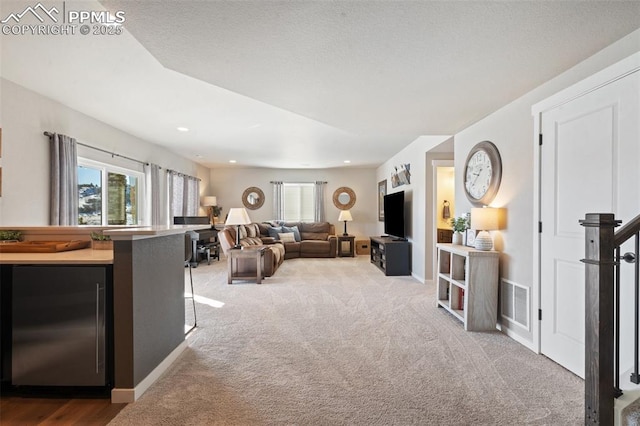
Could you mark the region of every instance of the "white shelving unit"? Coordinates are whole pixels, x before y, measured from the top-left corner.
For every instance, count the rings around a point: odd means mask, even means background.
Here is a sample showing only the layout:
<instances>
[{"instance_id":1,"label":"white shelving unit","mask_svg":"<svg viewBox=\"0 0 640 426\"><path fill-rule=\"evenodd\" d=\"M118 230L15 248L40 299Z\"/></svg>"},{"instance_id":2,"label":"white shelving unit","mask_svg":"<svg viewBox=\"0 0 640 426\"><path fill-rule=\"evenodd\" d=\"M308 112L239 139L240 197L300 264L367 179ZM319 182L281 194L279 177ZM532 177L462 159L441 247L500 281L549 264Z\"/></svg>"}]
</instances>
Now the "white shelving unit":
<instances>
[{"instance_id":1,"label":"white shelving unit","mask_svg":"<svg viewBox=\"0 0 640 426\"><path fill-rule=\"evenodd\" d=\"M496 329L497 318L499 253L495 251L482 251L466 246L445 243L436 245L438 254L437 303L463 322L466 331L490 331Z\"/></svg>"}]
</instances>

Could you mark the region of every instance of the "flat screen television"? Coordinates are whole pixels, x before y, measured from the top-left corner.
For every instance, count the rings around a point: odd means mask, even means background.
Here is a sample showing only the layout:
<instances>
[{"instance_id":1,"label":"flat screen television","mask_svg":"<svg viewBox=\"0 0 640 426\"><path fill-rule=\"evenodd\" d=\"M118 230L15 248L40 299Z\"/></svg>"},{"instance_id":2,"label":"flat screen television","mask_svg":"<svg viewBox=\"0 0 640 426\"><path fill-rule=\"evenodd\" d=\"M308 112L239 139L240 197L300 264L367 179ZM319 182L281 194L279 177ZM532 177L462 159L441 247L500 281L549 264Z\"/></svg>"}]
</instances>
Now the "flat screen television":
<instances>
[{"instance_id":1,"label":"flat screen television","mask_svg":"<svg viewBox=\"0 0 640 426\"><path fill-rule=\"evenodd\" d=\"M384 219L384 231L388 236L405 239L404 191L401 191L386 195L383 197Z\"/></svg>"}]
</instances>

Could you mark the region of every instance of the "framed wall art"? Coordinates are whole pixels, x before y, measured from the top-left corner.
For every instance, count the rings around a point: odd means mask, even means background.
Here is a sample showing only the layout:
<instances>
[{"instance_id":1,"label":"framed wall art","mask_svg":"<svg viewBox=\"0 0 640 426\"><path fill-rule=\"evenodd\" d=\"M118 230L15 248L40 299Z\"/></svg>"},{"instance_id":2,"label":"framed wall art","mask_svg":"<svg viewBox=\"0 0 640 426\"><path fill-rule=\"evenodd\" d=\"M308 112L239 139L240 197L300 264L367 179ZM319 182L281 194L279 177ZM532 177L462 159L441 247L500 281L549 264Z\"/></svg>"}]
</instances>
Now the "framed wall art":
<instances>
[{"instance_id":1,"label":"framed wall art","mask_svg":"<svg viewBox=\"0 0 640 426\"><path fill-rule=\"evenodd\" d=\"M474 247L475 243L476 234L476 230L471 229L467 229L465 235L465 245L467 246Z\"/></svg>"},{"instance_id":2,"label":"framed wall art","mask_svg":"<svg viewBox=\"0 0 640 426\"><path fill-rule=\"evenodd\" d=\"M387 189L387 181L385 178L384 180L379 182L378 185L378 213L379 221L384 221L384 196L386 195Z\"/></svg>"},{"instance_id":3,"label":"framed wall art","mask_svg":"<svg viewBox=\"0 0 640 426\"><path fill-rule=\"evenodd\" d=\"M391 175L391 179L392 187L395 188L402 185L407 185L411 183L410 180L411 175L410 172L410 164L406 163L399 166L394 167L394 171Z\"/></svg>"}]
</instances>

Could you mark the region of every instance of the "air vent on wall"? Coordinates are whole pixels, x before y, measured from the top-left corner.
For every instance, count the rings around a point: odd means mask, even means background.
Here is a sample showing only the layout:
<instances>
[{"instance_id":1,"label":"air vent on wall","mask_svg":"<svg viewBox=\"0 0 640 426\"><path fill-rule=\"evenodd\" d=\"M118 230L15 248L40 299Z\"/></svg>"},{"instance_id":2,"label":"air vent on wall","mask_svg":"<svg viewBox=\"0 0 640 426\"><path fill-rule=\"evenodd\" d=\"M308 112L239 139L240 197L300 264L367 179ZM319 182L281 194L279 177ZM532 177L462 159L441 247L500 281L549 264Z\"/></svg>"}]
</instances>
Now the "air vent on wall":
<instances>
[{"instance_id":1,"label":"air vent on wall","mask_svg":"<svg viewBox=\"0 0 640 426\"><path fill-rule=\"evenodd\" d=\"M508 321L530 331L530 289L526 287L505 279L501 279L501 316Z\"/></svg>"}]
</instances>

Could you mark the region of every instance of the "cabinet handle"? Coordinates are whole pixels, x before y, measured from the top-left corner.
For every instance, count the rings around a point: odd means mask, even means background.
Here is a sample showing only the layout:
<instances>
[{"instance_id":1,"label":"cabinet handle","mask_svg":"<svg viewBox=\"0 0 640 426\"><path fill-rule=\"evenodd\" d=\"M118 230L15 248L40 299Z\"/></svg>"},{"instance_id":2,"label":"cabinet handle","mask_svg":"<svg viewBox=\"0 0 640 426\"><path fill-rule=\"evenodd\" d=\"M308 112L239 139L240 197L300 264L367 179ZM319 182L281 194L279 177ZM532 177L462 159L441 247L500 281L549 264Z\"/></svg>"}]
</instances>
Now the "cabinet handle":
<instances>
[{"instance_id":1,"label":"cabinet handle","mask_svg":"<svg viewBox=\"0 0 640 426\"><path fill-rule=\"evenodd\" d=\"M99 325L100 319L100 284L96 282L96 306L95 313L96 311L95 320L95 359L96 375L99 374L99 342L100 336L99 329L100 323Z\"/></svg>"}]
</instances>

